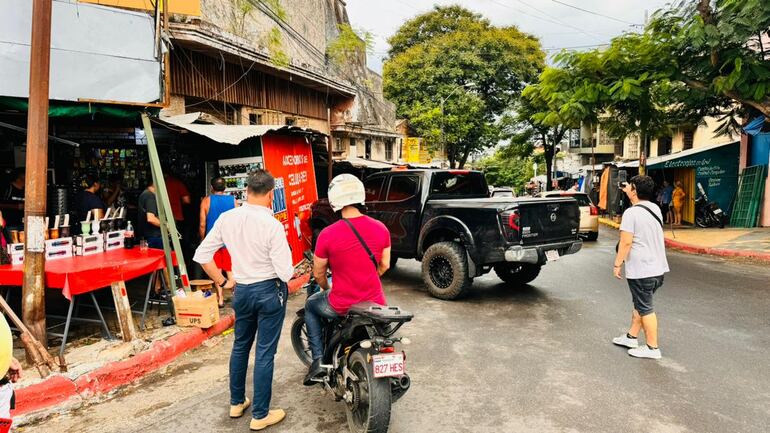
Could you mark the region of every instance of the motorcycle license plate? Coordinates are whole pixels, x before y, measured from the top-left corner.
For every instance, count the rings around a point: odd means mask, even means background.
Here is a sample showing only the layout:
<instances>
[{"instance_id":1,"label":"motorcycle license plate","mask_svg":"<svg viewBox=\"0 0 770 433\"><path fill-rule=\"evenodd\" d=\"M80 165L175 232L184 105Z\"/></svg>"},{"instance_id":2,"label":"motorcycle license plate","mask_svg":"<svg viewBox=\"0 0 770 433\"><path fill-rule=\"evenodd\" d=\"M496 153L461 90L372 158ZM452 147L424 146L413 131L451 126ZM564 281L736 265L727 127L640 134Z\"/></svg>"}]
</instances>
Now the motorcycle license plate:
<instances>
[{"instance_id":1,"label":"motorcycle license plate","mask_svg":"<svg viewBox=\"0 0 770 433\"><path fill-rule=\"evenodd\" d=\"M402 353L396 353L392 354L380 354L372 356L372 361L374 376L376 378L400 376L404 374L404 357Z\"/></svg>"},{"instance_id":2,"label":"motorcycle license plate","mask_svg":"<svg viewBox=\"0 0 770 433\"><path fill-rule=\"evenodd\" d=\"M558 260L560 258L558 250L549 250L545 252L547 260L550 261Z\"/></svg>"},{"instance_id":3,"label":"motorcycle license plate","mask_svg":"<svg viewBox=\"0 0 770 433\"><path fill-rule=\"evenodd\" d=\"M713 212L717 215L719 215L723 213L721 209L715 209Z\"/></svg>"}]
</instances>

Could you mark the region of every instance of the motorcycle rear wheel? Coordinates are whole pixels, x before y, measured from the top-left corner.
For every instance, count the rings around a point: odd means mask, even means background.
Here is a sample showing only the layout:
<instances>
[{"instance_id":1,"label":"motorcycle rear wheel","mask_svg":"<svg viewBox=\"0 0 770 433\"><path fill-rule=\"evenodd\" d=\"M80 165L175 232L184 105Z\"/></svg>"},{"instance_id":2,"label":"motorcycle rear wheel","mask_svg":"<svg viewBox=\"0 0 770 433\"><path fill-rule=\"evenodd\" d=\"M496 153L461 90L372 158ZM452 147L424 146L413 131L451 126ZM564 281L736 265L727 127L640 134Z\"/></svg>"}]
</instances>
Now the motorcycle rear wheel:
<instances>
[{"instance_id":1,"label":"motorcycle rear wheel","mask_svg":"<svg viewBox=\"0 0 770 433\"><path fill-rule=\"evenodd\" d=\"M304 317L297 317L292 324L291 333L291 339L293 348L300 361L308 368L312 362L312 357L309 345L307 329Z\"/></svg>"},{"instance_id":2,"label":"motorcycle rear wheel","mask_svg":"<svg viewBox=\"0 0 770 433\"><path fill-rule=\"evenodd\" d=\"M390 383L387 378L375 378L371 363L367 362L368 353L359 349L350 356L349 367L359 380L358 382L350 382L345 386L353 395L353 403L346 403L346 413L350 430L355 433L387 433L389 425L391 409L391 392Z\"/></svg>"}]
</instances>

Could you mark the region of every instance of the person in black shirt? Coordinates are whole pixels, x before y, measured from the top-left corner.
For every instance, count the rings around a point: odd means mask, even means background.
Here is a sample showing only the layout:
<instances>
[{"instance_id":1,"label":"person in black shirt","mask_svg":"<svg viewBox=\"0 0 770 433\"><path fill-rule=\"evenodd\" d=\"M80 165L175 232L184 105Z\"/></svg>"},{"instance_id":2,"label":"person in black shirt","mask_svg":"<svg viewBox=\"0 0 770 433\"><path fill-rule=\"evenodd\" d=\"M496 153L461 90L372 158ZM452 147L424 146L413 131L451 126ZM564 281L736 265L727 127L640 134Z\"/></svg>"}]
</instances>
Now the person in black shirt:
<instances>
[{"instance_id":1,"label":"person in black shirt","mask_svg":"<svg viewBox=\"0 0 770 433\"><path fill-rule=\"evenodd\" d=\"M138 224L137 228L140 236L147 240L149 248L163 249L162 235L161 235L159 214L154 184L150 180L150 183L145 190L139 196L137 205L138 209Z\"/></svg>"},{"instance_id":2,"label":"person in black shirt","mask_svg":"<svg viewBox=\"0 0 770 433\"><path fill-rule=\"evenodd\" d=\"M75 201L76 205L76 209L80 218L84 221L89 211L97 209L101 211L100 217L102 217L106 208L105 204L97 194L101 188L101 184L95 176L88 174L85 178L85 184L86 188L78 194Z\"/></svg>"},{"instance_id":3,"label":"person in black shirt","mask_svg":"<svg viewBox=\"0 0 770 433\"><path fill-rule=\"evenodd\" d=\"M0 198L0 208L3 212L8 230L23 230L24 201L25 199L25 168L18 168L13 171L12 180L6 188L2 191Z\"/></svg>"}]
</instances>

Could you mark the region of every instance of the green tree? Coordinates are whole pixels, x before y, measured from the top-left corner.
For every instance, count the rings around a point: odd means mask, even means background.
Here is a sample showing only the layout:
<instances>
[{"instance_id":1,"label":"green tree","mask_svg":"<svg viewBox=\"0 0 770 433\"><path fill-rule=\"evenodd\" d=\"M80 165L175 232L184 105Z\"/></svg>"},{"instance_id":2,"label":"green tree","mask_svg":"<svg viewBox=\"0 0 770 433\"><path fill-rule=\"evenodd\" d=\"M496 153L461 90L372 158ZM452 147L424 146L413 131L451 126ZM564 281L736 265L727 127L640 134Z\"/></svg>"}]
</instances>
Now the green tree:
<instances>
[{"instance_id":1,"label":"green tree","mask_svg":"<svg viewBox=\"0 0 770 433\"><path fill-rule=\"evenodd\" d=\"M544 64L544 55L537 39L521 32L516 27L496 27L480 16L457 6L437 7L433 11L417 17L404 24L390 40L392 46L391 53L384 66L384 92L397 106L398 115L409 119L420 135L435 148L444 144L451 167L464 166L470 154L497 143L501 137L500 118L518 98L525 84L535 79Z\"/></svg>"}]
</instances>

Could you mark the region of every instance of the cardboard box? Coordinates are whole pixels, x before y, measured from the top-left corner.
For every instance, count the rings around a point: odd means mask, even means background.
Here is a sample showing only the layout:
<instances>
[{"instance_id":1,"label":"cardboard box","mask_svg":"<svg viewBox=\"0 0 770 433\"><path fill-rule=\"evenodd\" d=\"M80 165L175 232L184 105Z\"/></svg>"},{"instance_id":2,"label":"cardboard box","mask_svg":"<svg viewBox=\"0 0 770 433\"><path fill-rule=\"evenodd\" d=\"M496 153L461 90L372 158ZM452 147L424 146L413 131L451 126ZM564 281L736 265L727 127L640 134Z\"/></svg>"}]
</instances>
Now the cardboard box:
<instances>
[{"instance_id":1,"label":"cardboard box","mask_svg":"<svg viewBox=\"0 0 770 433\"><path fill-rule=\"evenodd\" d=\"M79 235L75 237L76 246L81 247L86 247L97 244L104 244L104 237L100 234L90 235L82 236L84 235Z\"/></svg>"},{"instance_id":2,"label":"cardboard box","mask_svg":"<svg viewBox=\"0 0 770 433\"><path fill-rule=\"evenodd\" d=\"M104 252L104 243L95 243L97 244L92 244L84 246L75 246L75 255L82 256L86 256L100 253Z\"/></svg>"},{"instance_id":3,"label":"cardboard box","mask_svg":"<svg viewBox=\"0 0 770 433\"><path fill-rule=\"evenodd\" d=\"M24 252L24 244L22 243L15 243L11 244L7 244L7 250L9 255L18 254L23 254Z\"/></svg>"},{"instance_id":4,"label":"cardboard box","mask_svg":"<svg viewBox=\"0 0 770 433\"><path fill-rule=\"evenodd\" d=\"M63 258L72 257L73 253L71 246L69 249L63 249L45 250L45 258L48 262L48 260L54 260Z\"/></svg>"},{"instance_id":5,"label":"cardboard box","mask_svg":"<svg viewBox=\"0 0 770 433\"><path fill-rule=\"evenodd\" d=\"M177 325L181 327L190 327L209 328L219 321L219 310L216 296L214 295L204 298L200 292L196 292L186 297L174 296L173 301L176 317Z\"/></svg>"},{"instance_id":6,"label":"cardboard box","mask_svg":"<svg viewBox=\"0 0 770 433\"><path fill-rule=\"evenodd\" d=\"M124 248L125 231L121 230L122 231L117 231L109 232L104 235L105 241L105 246L104 250L107 251Z\"/></svg>"},{"instance_id":7,"label":"cardboard box","mask_svg":"<svg viewBox=\"0 0 770 433\"><path fill-rule=\"evenodd\" d=\"M55 239L50 239L45 241L45 251L53 253L55 252L66 251L72 252L73 248L73 242L72 238L68 237L67 238Z\"/></svg>"},{"instance_id":8,"label":"cardboard box","mask_svg":"<svg viewBox=\"0 0 770 433\"><path fill-rule=\"evenodd\" d=\"M10 255L11 259L11 264L14 265L19 264L23 264L24 260L24 256L23 252L20 254L16 254L18 253L12 254Z\"/></svg>"}]
</instances>

